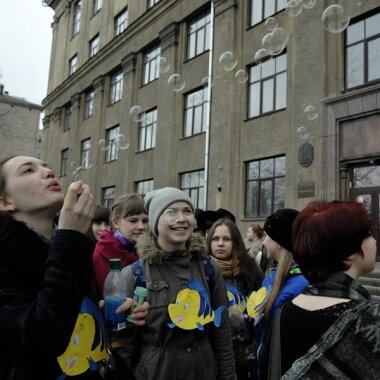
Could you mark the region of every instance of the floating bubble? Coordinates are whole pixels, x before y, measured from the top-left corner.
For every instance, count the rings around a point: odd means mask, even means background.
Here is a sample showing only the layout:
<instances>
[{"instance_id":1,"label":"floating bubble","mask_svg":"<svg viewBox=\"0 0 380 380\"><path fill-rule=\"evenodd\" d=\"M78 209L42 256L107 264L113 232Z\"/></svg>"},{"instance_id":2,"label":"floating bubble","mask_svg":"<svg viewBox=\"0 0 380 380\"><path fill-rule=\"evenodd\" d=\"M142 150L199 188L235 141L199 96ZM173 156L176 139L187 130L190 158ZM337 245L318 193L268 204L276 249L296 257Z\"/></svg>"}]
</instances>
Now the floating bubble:
<instances>
[{"instance_id":1,"label":"floating bubble","mask_svg":"<svg viewBox=\"0 0 380 380\"><path fill-rule=\"evenodd\" d=\"M178 92L182 91L185 87L185 85L186 85L184 80L181 76L180 74L173 74L169 77L168 82L168 83L171 88L174 92Z\"/></svg>"},{"instance_id":2,"label":"floating bubble","mask_svg":"<svg viewBox=\"0 0 380 380\"><path fill-rule=\"evenodd\" d=\"M201 92L195 92L189 95L189 101L190 105L195 106L195 107L201 105L203 102L203 96Z\"/></svg>"},{"instance_id":3,"label":"floating bubble","mask_svg":"<svg viewBox=\"0 0 380 380\"><path fill-rule=\"evenodd\" d=\"M309 133L305 127L302 126L298 128L296 132L299 137L303 140L305 140L309 137Z\"/></svg>"},{"instance_id":4,"label":"floating bubble","mask_svg":"<svg viewBox=\"0 0 380 380\"><path fill-rule=\"evenodd\" d=\"M235 57L234 53L230 51L225 51L227 52L222 53L220 57L219 58L219 62L222 66L223 70L227 71L231 71L232 70L236 67L238 62L236 57Z\"/></svg>"},{"instance_id":5,"label":"floating bubble","mask_svg":"<svg viewBox=\"0 0 380 380\"><path fill-rule=\"evenodd\" d=\"M303 8L308 9L310 9L314 7L316 3L316 0L301 0L301 1Z\"/></svg>"},{"instance_id":6,"label":"floating bubble","mask_svg":"<svg viewBox=\"0 0 380 380\"><path fill-rule=\"evenodd\" d=\"M264 48L260 49L255 53L255 55L254 60L256 64L259 64L269 59L270 58L270 54L268 50Z\"/></svg>"},{"instance_id":7,"label":"floating bubble","mask_svg":"<svg viewBox=\"0 0 380 380\"><path fill-rule=\"evenodd\" d=\"M120 134L116 136L117 146L118 144L118 149L123 150L124 150L128 149L129 145L129 141L128 143L126 136L124 134Z\"/></svg>"},{"instance_id":8,"label":"floating bubble","mask_svg":"<svg viewBox=\"0 0 380 380\"><path fill-rule=\"evenodd\" d=\"M285 47L287 42L287 36L281 32L276 32L277 30L276 28L275 30L265 35L262 40L262 44L263 48L268 50L267 51L272 55L277 55L281 53ZM284 31L282 28L278 28L279 30Z\"/></svg>"},{"instance_id":9,"label":"floating bubble","mask_svg":"<svg viewBox=\"0 0 380 380\"><path fill-rule=\"evenodd\" d=\"M350 21L350 17L347 11L340 5L336 4L330 6L325 9L322 15L322 20L324 27L328 32L333 33L339 33L345 30L348 26Z\"/></svg>"},{"instance_id":10,"label":"floating bubble","mask_svg":"<svg viewBox=\"0 0 380 380\"><path fill-rule=\"evenodd\" d=\"M265 22L265 26L267 30L271 31L278 27L278 22L276 18L272 17L268 17Z\"/></svg>"},{"instance_id":11,"label":"floating bubble","mask_svg":"<svg viewBox=\"0 0 380 380\"><path fill-rule=\"evenodd\" d=\"M306 107L305 106L304 112L306 115L308 120L313 120L317 119L319 115L317 110L315 106L310 105Z\"/></svg>"},{"instance_id":12,"label":"floating bubble","mask_svg":"<svg viewBox=\"0 0 380 380\"><path fill-rule=\"evenodd\" d=\"M107 151L108 150L110 146L109 142L104 139L100 139L98 142L98 144L99 148L103 151Z\"/></svg>"},{"instance_id":13,"label":"floating bubble","mask_svg":"<svg viewBox=\"0 0 380 380\"><path fill-rule=\"evenodd\" d=\"M201 79L201 84L204 88L210 85L210 83L212 87L212 81L211 81L209 76L206 76Z\"/></svg>"},{"instance_id":14,"label":"floating bubble","mask_svg":"<svg viewBox=\"0 0 380 380\"><path fill-rule=\"evenodd\" d=\"M74 178L74 181L78 181L80 177L80 173L83 169L84 171L84 167L79 165L79 164L75 162L71 162L71 167L73 171L72 174Z\"/></svg>"},{"instance_id":15,"label":"floating bubble","mask_svg":"<svg viewBox=\"0 0 380 380\"><path fill-rule=\"evenodd\" d=\"M160 73L164 73L168 72L170 68L170 64L165 56L160 56L159 61L159 71Z\"/></svg>"},{"instance_id":16,"label":"floating bubble","mask_svg":"<svg viewBox=\"0 0 380 380\"><path fill-rule=\"evenodd\" d=\"M303 8L302 2L299 0L289 0L286 5L286 10L287 14L291 17L295 17L299 16L302 12Z\"/></svg>"},{"instance_id":17,"label":"floating bubble","mask_svg":"<svg viewBox=\"0 0 380 380\"><path fill-rule=\"evenodd\" d=\"M134 106L130 108L130 115L131 119L135 122L140 122L144 120L146 115L141 106L137 105Z\"/></svg>"},{"instance_id":18,"label":"floating bubble","mask_svg":"<svg viewBox=\"0 0 380 380\"><path fill-rule=\"evenodd\" d=\"M236 80L240 83L244 83L248 81L249 76L247 72L244 70L238 70L235 74L235 76Z\"/></svg>"}]
</instances>

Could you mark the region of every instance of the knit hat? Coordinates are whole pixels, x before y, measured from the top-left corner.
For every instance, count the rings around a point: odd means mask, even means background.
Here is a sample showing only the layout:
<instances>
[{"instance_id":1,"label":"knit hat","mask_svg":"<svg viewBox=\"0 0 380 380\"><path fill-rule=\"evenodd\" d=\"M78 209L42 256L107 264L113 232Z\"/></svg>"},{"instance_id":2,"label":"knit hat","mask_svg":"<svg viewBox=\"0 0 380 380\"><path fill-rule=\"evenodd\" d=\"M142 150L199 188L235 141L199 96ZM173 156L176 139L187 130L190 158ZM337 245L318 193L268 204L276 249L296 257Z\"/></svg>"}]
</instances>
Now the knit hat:
<instances>
[{"instance_id":1,"label":"knit hat","mask_svg":"<svg viewBox=\"0 0 380 380\"><path fill-rule=\"evenodd\" d=\"M299 213L299 211L292 209L280 209L273 214L267 217L266 221L264 225L264 229L266 233L270 238L290 252L292 252L292 225L295 219Z\"/></svg>"},{"instance_id":2,"label":"knit hat","mask_svg":"<svg viewBox=\"0 0 380 380\"><path fill-rule=\"evenodd\" d=\"M157 228L158 220L161 215L165 209L173 203L182 201L188 203L191 207L194 213L194 206L191 199L187 194L177 188L169 187L164 188L158 189L147 193L144 198L145 203L145 207L148 212L149 220L149 226L154 235L157 236L158 234Z\"/></svg>"}]
</instances>

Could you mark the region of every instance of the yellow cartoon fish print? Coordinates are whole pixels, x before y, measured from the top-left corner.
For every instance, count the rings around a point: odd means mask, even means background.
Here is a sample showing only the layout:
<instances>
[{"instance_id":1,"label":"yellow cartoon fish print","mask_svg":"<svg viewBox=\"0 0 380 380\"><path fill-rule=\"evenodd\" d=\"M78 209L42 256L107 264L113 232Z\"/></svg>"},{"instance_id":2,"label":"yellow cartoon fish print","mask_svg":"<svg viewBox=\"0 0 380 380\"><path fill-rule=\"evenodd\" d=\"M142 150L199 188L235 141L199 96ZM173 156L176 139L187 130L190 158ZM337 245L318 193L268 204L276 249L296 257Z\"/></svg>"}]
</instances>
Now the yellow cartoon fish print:
<instances>
[{"instance_id":1,"label":"yellow cartoon fish print","mask_svg":"<svg viewBox=\"0 0 380 380\"><path fill-rule=\"evenodd\" d=\"M257 291L253 291L249 296L247 302L247 312L248 316L256 320L260 315L258 311L265 301L269 293L267 289L264 286Z\"/></svg>"},{"instance_id":2,"label":"yellow cartoon fish print","mask_svg":"<svg viewBox=\"0 0 380 380\"><path fill-rule=\"evenodd\" d=\"M226 306L219 306L215 312L212 310L208 294L206 290L198 280L193 279L188 282L188 287L180 291L177 295L175 304L168 304L168 311L172 323L167 323L170 328L178 327L185 330L190 330L198 328L200 330L204 330L203 324L204 325L212 321L216 327L220 327L222 313Z\"/></svg>"},{"instance_id":3,"label":"yellow cartoon fish print","mask_svg":"<svg viewBox=\"0 0 380 380\"><path fill-rule=\"evenodd\" d=\"M246 309L247 303L245 298L243 295L234 285L230 284L226 284L227 297L229 301L229 309L233 308L235 304L236 305L237 305L240 310L241 314L242 312L243 314Z\"/></svg>"}]
</instances>

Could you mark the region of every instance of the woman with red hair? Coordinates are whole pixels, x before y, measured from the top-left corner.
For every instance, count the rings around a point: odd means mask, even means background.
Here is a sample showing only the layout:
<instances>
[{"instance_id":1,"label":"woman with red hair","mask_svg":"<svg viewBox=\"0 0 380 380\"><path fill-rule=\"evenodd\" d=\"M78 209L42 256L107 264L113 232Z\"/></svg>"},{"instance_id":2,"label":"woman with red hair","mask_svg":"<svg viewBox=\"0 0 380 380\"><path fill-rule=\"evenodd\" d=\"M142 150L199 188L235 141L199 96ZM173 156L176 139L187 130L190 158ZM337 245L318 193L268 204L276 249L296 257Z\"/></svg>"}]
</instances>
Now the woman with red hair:
<instances>
[{"instance_id":1,"label":"woman with red hair","mask_svg":"<svg viewBox=\"0 0 380 380\"><path fill-rule=\"evenodd\" d=\"M297 217L293 224L293 254L303 273L310 283L304 292L283 306L279 319L281 348L281 379L312 379L321 378L358 379L378 379L380 374L380 303L371 300L370 294L357 282L358 277L374 270L377 249L375 240L371 234L371 222L364 207L360 203L332 201L309 204ZM278 328L272 327L272 335L278 334ZM271 360L270 371L275 366Z\"/></svg>"}]
</instances>

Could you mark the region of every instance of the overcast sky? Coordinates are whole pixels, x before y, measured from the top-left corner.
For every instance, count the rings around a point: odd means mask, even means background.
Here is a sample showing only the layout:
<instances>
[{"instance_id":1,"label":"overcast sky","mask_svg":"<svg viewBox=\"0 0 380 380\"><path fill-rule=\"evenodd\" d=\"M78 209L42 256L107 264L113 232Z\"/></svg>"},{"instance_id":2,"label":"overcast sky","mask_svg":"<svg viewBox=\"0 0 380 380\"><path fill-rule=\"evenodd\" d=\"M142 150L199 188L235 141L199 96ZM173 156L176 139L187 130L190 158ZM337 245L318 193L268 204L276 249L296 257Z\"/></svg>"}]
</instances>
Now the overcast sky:
<instances>
[{"instance_id":1,"label":"overcast sky","mask_svg":"<svg viewBox=\"0 0 380 380\"><path fill-rule=\"evenodd\" d=\"M52 36L51 24L53 20L54 11L49 7L42 6L42 0L0 0L0 82L5 85L4 90L9 92L9 95L25 98L27 100L34 103L41 104L42 99L46 96L48 79Z\"/></svg>"}]
</instances>

